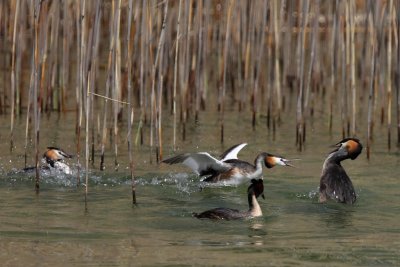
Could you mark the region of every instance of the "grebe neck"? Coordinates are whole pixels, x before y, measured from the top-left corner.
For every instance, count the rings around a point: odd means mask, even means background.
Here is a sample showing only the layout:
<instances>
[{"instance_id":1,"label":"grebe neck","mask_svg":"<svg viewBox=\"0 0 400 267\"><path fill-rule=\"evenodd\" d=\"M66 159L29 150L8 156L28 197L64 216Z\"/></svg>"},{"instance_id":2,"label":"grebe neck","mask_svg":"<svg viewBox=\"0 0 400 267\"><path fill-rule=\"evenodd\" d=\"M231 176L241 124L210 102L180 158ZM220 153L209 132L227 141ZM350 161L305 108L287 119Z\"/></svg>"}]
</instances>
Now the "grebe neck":
<instances>
[{"instance_id":1,"label":"grebe neck","mask_svg":"<svg viewBox=\"0 0 400 267\"><path fill-rule=\"evenodd\" d=\"M258 202L255 194L253 193L255 192L249 192L248 196L249 210L250 215L254 217L260 216L262 215L262 211L260 206Z\"/></svg>"},{"instance_id":2,"label":"grebe neck","mask_svg":"<svg viewBox=\"0 0 400 267\"><path fill-rule=\"evenodd\" d=\"M258 155L255 160L254 164L257 171L258 171L262 170L262 166L264 161L265 155L262 153Z\"/></svg>"},{"instance_id":3,"label":"grebe neck","mask_svg":"<svg viewBox=\"0 0 400 267\"><path fill-rule=\"evenodd\" d=\"M348 158L349 158L348 152L339 150L340 151L335 151L329 154L324 163L323 167L325 167L328 162L332 162L337 164L340 165L340 162Z\"/></svg>"}]
</instances>

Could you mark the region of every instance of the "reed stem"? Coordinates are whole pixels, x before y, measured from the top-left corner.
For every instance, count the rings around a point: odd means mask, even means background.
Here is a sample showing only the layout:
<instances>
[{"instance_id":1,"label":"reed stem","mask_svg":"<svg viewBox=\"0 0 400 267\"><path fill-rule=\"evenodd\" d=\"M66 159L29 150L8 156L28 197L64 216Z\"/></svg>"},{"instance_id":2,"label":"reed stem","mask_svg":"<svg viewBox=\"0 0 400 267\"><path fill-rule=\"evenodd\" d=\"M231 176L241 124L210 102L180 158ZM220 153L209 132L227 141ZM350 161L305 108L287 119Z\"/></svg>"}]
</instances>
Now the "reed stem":
<instances>
[{"instance_id":1,"label":"reed stem","mask_svg":"<svg viewBox=\"0 0 400 267\"><path fill-rule=\"evenodd\" d=\"M34 110L35 137L35 167L36 172L35 183L35 190L37 194L39 193L40 185L39 152L39 144L40 114L40 94L38 94L39 82L39 38L39 25L41 14L42 1L36 0L34 3L34 32L35 30L34 37L34 66L33 70L34 76Z\"/></svg>"},{"instance_id":2,"label":"reed stem","mask_svg":"<svg viewBox=\"0 0 400 267\"><path fill-rule=\"evenodd\" d=\"M368 101L368 116L367 121L368 119L367 138L367 159L370 159L371 144L372 140L373 128L373 120L372 116L373 116L372 112L375 100L374 98L375 94L375 62L376 54L375 45L376 47L375 40L376 38L374 29L373 16L369 12L368 16L368 20L370 29L370 42L372 50L371 55L371 62L370 85Z\"/></svg>"},{"instance_id":3,"label":"reed stem","mask_svg":"<svg viewBox=\"0 0 400 267\"><path fill-rule=\"evenodd\" d=\"M176 149L176 125L177 121L176 114L176 107L177 91L177 87L178 67L178 61L180 34L180 24L181 16L182 0L179 0L178 15L177 24L176 28L177 28L176 38L175 51L175 57L174 62L175 60L174 71L173 92L173 151L177 150Z\"/></svg>"},{"instance_id":4,"label":"reed stem","mask_svg":"<svg viewBox=\"0 0 400 267\"><path fill-rule=\"evenodd\" d=\"M234 5L234 1L232 0L229 3L227 18L226 30L225 35L225 42L223 58L223 77L222 86L221 105L220 114L221 140L220 138L221 143L224 143L224 111L225 107L224 106L226 90L226 77L227 61L229 50L228 52L230 40L230 26L231 22L232 10Z\"/></svg>"},{"instance_id":5,"label":"reed stem","mask_svg":"<svg viewBox=\"0 0 400 267\"><path fill-rule=\"evenodd\" d=\"M392 149L391 148L391 136L392 116L392 82L391 77L392 67L392 24L394 24L394 22L392 22L394 16L393 15L393 0L389 0L389 10L388 31L387 54L387 66L386 77L387 99L387 142L388 150Z\"/></svg>"},{"instance_id":6,"label":"reed stem","mask_svg":"<svg viewBox=\"0 0 400 267\"><path fill-rule=\"evenodd\" d=\"M355 21L354 23L355 15L355 4L354 0L350 0L350 2L348 2L349 6L350 20L350 33L351 55L351 80L352 102L352 136L356 135L356 106L357 100L356 102L357 93L356 86L355 65Z\"/></svg>"},{"instance_id":7,"label":"reed stem","mask_svg":"<svg viewBox=\"0 0 400 267\"><path fill-rule=\"evenodd\" d=\"M16 58L16 42L17 30L19 14L20 6L20 0L16 0L16 4L14 17L13 36L12 54L11 75L11 111L10 115L11 119L10 126L10 153L13 149L14 145L14 126L15 106L15 97L17 89L15 88L17 87L16 82L16 68L15 64Z\"/></svg>"}]
</instances>

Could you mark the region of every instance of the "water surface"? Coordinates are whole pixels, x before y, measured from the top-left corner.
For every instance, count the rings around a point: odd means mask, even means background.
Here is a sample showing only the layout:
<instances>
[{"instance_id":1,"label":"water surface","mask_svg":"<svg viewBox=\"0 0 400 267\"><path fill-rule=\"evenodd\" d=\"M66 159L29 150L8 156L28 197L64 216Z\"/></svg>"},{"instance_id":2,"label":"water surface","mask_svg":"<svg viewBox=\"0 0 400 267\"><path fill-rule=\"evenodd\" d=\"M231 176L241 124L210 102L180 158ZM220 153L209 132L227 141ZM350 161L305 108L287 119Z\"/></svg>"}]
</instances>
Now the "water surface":
<instances>
[{"instance_id":1,"label":"water surface","mask_svg":"<svg viewBox=\"0 0 400 267\"><path fill-rule=\"evenodd\" d=\"M308 132L306 147L303 152L297 152L294 142L294 122L282 123L276 137L261 122L255 131L242 125L251 125L248 114L237 115L227 112L225 145L219 145L218 120L205 112L198 124L190 123L186 142L178 140L178 152L205 151L218 155L230 146L245 141L250 144L239 153L240 158L253 161L257 153L264 151L292 158L302 158L296 163L297 168L280 167L264 170L266 200L259 199L264 214L261 218L237 221L211 221L194 219L190 214L216 207L247 209L246 184L232 187L216 186L202 188L197 176L182 166L150 164L149 146L135 147L135 156L138 206L131 206L130 184L125 143L121 140L118 172L114 171L111 144L107 145L106 172L98 171L98 147L96 143L96 161L89 171L89 190L88 203L85 208L83 186L76 188L76 177L57 174L42 175L40 194L35 195L33 175L17 172L24 166L23 143L17 143L14 151L10 154L8 141L1 144L0 203L0 260L3 266L155 266L181 266L204 265L235 266L396 266L400 265L399 151L395 148L388 152L384 140L376 138L373 145L372 159L368 161L364 150L358 159L343 163L357 191L358 199L355 205L349 206L334 203L317 204L317 195L320 171L324 158L330 150L329 146L342 139L339 133L327 131L325 118L315 119ZM41 119L41 146L58 145L70 152L75 152L74 113ZM164 131L164 155L172 155L170 136L172 130L167 122ZM15 139L23 140L24 119L16 121L21 130ZM0 127L0 135L4 141L8 135L8 127ZM1 125L8 125L5 117L1 119ZM33 151L27 163L33 164ZM76 159L69 162L76 169ZM365 143L362 132L359 137Z\"/></svg>"}]
</instances>

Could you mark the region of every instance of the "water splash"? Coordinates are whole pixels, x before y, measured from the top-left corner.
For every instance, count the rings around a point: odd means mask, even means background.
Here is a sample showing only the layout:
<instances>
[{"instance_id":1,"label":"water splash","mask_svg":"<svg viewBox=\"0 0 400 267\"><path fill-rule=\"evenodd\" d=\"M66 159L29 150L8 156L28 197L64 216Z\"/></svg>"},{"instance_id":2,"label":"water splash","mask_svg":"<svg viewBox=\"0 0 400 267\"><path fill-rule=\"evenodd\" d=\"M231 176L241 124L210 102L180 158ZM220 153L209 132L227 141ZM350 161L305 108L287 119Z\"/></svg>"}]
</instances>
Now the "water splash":
<instances>
[{"instance_id":1,"label":"water splash","mask_svg":"<svg viewBox=\"0 0 400 267\"><path fill-rule=\"evenodd\" d=\"M297 193L296 196L297 198L302 199L306 199L317 200L319 195L319 188L317 188L317 189L309 191L310 192Z\"/></svg>"},{"instance_id":2,"label":"water splash","mask_svg":"<svg viewBox=\"0 0 400 267\"><path fill-rule=\"evenodd\" d=\"M184 173L168 173L170 174L162 175L146 174L146 175L137 179L137 184L142 185L160 186L165 187L175 187L178 193L190 194L194 192L198 192L201 188L200 186L200 182L197 176L192 174Z\"/></svg>"}]
</instances>

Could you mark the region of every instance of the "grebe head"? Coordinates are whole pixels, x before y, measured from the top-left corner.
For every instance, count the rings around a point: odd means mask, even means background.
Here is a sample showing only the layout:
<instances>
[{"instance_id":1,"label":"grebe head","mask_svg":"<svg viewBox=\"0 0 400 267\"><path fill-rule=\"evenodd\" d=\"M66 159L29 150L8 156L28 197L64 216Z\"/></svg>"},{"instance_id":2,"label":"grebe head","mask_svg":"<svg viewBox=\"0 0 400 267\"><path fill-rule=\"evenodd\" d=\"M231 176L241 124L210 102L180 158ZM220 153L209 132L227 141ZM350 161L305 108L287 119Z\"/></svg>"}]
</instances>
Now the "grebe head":
<instances>
[{"instance_id":1,"label":"grebe head","mask_svg":"<svg viewBox=\"0 0 400 267\"><path fill-rule=\"evenodd\" d=\"M47 149L43 156L44 157L47 159L55 161L58 161L67 158L72 158L72 156L61 149L56 147L47 147Z\"/></svg>"},{"instance_id":2,"label":"grebe head","mask_svg":"<svg viewBox=\"0 0 400 267\"><path fill-rule=\"evenodd\" d=\"M252 179L251 182L250 186L248 187L248 191L249 193L253 192L256 198L257 198L261 195L264 200L265 198L265 197L263 193L264 191L263 179Z\"/></svg>"},{"instance_id":3,"label":"grebe head","mask_svg":"<svg viewBox=\"0 0 400 267\"><path fill-rule=\"evenodd\" d=\"M352 159L352 160L356 159L361 152L363 147L360 142L359 139L353 138L346 138L334 145L337 148L330 153L338 152L343 154L348 158Z\"/></svg>"},{"instance_id":4,"label":"grebe head","mask_svg":"<svg viewBox=\"0 0 400 267\"><path fill-rule=\"evenodd\" d=\"M268 153L264 153L264 163L267 168L271 168L277 165L295 167L291 164L291 160L286 159L282 157L273 155Z\"/></svg>"}]
</instances>

